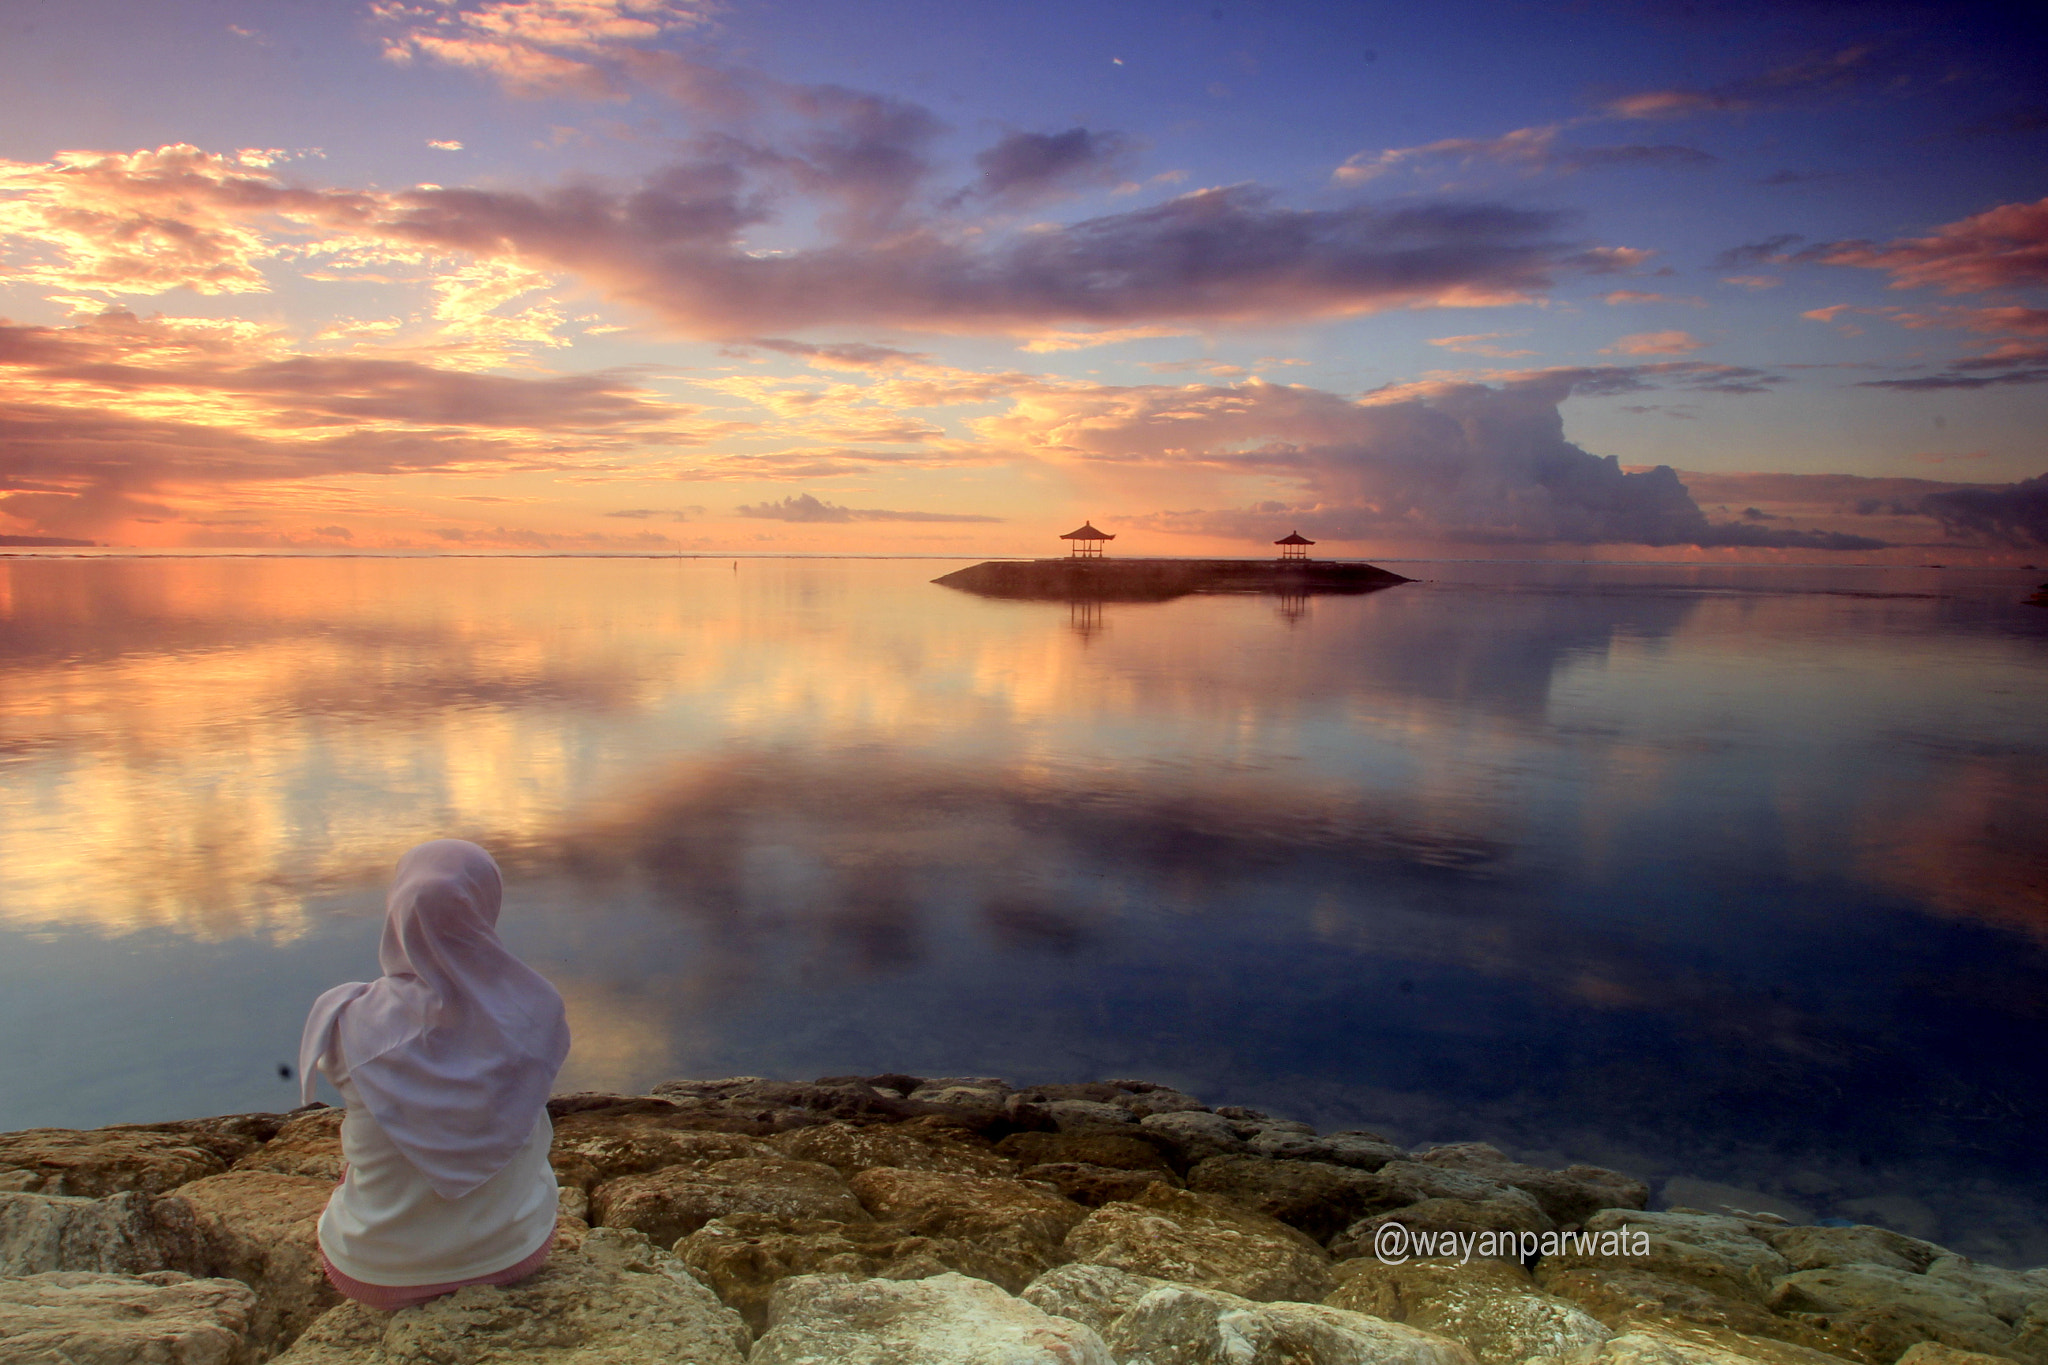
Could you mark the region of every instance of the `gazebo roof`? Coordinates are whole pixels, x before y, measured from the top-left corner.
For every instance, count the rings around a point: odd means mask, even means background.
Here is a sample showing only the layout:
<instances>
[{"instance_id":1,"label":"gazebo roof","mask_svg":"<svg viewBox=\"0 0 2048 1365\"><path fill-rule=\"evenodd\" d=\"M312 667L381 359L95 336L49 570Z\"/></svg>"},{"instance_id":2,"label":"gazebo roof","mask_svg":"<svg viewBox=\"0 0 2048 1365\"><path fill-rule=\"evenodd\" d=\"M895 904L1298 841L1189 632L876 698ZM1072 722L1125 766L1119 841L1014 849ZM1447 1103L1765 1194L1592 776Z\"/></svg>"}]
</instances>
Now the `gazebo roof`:
<instances>
[{"instance_id":1,"label":"gazebo roof","mask_svg":"<svg viewBox=\"0 0 2048 1365\"><path fill-rule=\"evenodd\" d=\"M1273 542L1278 545L1314 545L1315 541L1300 536L1298 532L1291 532L1289 536Z\"/></svg>"},{"instance_id":2,"label":"gazebo roof","mask_svg":"<svg viewBox=\"0 0 2048 1365\"><path fill-rule=\"evenodd\" d=\"M1072 540L1108 540L1116 538L1113 534L1105 533L1094 527L1089 523L1084 522L1083 526L1074 531L1061 535L1059 539Z\"/></svg>"}]
</instances>

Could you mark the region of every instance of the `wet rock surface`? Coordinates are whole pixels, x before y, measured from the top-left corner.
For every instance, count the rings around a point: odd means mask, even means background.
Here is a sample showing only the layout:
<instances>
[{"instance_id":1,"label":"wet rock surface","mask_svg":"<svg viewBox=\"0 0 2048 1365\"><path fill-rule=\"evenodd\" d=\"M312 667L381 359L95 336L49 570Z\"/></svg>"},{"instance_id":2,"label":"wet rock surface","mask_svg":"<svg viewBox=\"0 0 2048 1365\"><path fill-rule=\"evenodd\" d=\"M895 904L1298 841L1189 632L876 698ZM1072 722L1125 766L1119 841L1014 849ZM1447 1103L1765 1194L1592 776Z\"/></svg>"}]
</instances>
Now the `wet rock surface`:
<instances>
[{"instance_id":1,"label":"wet rock surface","mask_svg":"<svg viewBox=\"0 0 2048 1365\"><path fill-rule=\"evenodd\" d=\"M339 1112L328 1108L110 1128L0 1133L0 1362L129 1360L221 1365L447 1362L804 1361L1098 1361L1124 1365L1740 1365L2048 1365L2048 1273L1983 1265L1894 1226L1805 1226L1751 1202L1718 1212L1650 1210L1644 1182L1597 1166L1537 1166L1476 1142L1405 1151L1375 1132L1330 1132L1135 1079L1019 1087L994 1078L881 1074L796 1083L753 1077L671 1081L647 1095L574 1094L549 1101L563 1217L548 1267L516 1286L473 1289L390 1315L342 1303L321 1272L315 1224L340 1172Z\"/></svg>"}]
</instances>

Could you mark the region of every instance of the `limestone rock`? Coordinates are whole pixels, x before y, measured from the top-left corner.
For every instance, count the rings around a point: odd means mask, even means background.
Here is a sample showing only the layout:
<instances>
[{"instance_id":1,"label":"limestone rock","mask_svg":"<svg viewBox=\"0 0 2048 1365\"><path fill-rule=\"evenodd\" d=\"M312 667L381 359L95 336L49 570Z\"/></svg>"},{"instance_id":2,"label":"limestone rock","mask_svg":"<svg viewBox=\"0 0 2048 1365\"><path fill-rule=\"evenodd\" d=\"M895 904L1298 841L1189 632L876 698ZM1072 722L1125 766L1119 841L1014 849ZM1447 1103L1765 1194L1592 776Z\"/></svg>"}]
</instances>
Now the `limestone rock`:
<instances>
[{"instance_id":1,"label":"limestone rock","mask_svg":"<svg viewBox=\"0 0 2048 1365\"><path fill-rule=\"evenodd\" d=\"M2048 1305L2036 1300L2014 1325L2014 1334L2007 1352L2017 1358L2038 1365L2048 1365ZM2041 1271L2029 1272L2030 1276L2040 1276Z\"/></svg>"},{"instance_id":2,"label":"limestone rock","mask_svg":"<svg viewBox=\"0 0 2048 1365\"><path fill-rule=\"evenodd\" d=\"M1642 1323L1682 1326L1778 1340L1872 1365L1889 1365L1890 1358L1870 1359L1868 1343L1853 1332L1839 1331L1824 1323L1780 1316L1752 1300L1725 1297L1687 1281L1650 1271L1628 1268L1626 1262L1597 1266L1566 1264L1559 1258L1546 1257L1537 1267L1535 1279L1541 1289L1574 1302L1608 1327L1622 1332Z\"/></svg>"},{"instance_id":3,"label":"limestone rock","mask_svg":"<svg viewBox=\"0 0 2048 1365\"><path fill-rule=\"evenodd\" d=\"M1130 1170L1172 1171L1171 1165L1160 1149L1164 1140L1142 1127L1137 1136L1118 1133L1026 1132L1010 1134L995 1144L996 1152L1024 1166L1071 1163Z\"/></svg>"},{"instance_id":4,"label":"limestone rock","mask_svg":"<svg viewBox=\"0 0 2048 1365\"><path fill-rule=\"evenodd\" d=\"M0 1134L0 1189L95 1198L130 1190L148 1194L162 1193L190 1181L221 1173L255 1143L227 1144L196 1141L194 1132L172 1125L160 1127L128 1126L87 1130L39 1129Z\"/></svg>"},{"instance_id":5,"label":"limestone rock","mask_svg":"<svg viewBox=\"0 0 2048 1365\"><path fill-rule=\"evenodd\" d=\"M1428 1199L1453 1199L1477 1202L1492 1199L1524 1200L1540 1208L1533 1197L1485 1174L1452 1166L1405 1159L1386 1163L1375 1174L1395 1204L1406 1204Z\"/></svg>"},{"instance_id":6,"label":"limestone rock","mask_svg":"<svg viewBox=\"0 0 2048 1365\"><path fill-rule=\"evenodd\" d=\"M835 1120L777 1135L768 1141L775 1150L793 1159L829 1165L848 1178L862 1170L880 1166L998 1177L1015 1175L1018 1165L985 1142L963 1131L918 1120L903 1124L858 1126Z\"/></svg>"},{"instance_id":7,"label":"limestone rock","mask_svg":"<svg viewBox=\"0 0 2048 1365\"><path fill-rule=\"evenodd\" d=\"M981 1280L947 1272L917 1281L861 1280L838 1274L806 1275L783 1280L771 1300L768 1331L760 1338L750 1358L751 1365L1046 1365L1114 1365L1099 1335L1080 1323L1049 1314Z\"/></svg>"},{"instance_id":8,"label":"limestone rock","mask_svg":"<svg viewBox=\"0 0 2048 1365\"><path fill-rule=\"evenodd\" d=\"M1362 1217L1410 1202L1372 1173L1329 1163L1274 1159L1246 1154L1214 1156L1201 1161L1188 1172L1188 1188L1222 1196L1299 1228L1320 1243Z\"/></svg>"},{"instance_id":9,"label":"limestone rock","mask_svg":"<svg viewBox=\"0 0 2048 1365\"><path fill-rule=\"evenodd\" d=\"M1959 1284L1874 1265L1840 1265L1790 1273L1774 1282L1768 1304L1776 1313L1823 1319L1828 1327L1866 1338L1868 1353L1889 1360L1920 1341L1933 1341L1963 1350L1995 1354L2011 1354L2014 1330L1991 1311L1982 1297Z\"/></svg>"},{"instance_id":10,"label":"limestone rock","mask_svg":"<svg viewBox=\"0 0 2048 1365\"><path fill-rule=\"evenodd\" d=\"M916 1109L903 1099L885 1095L861 1077L832 1077L811 1084L742 1077L711 1081L672 1081L653 1087L653 1096L671 1099L693 1098L714 1100L721 1109L736 1116L751 1116L765 1120L779 1130L829 1119L875 1122L913 1117Z\"/></svg>"},{"instance_id":11,"label":"limestone rock","mask_svg":"<svg viewBox=\"0 0 2048 1365\"><path fill-rule=\"evenodd\" d=\"M1435 1146L1417 1155L1418 1163L1469 1172L1524 1191L1534 1198L1554 1225L1580 1224L1602 1209L1644 1209L1650 1192L1646 1183L1614 1171L1587 1165L1575 1165L1558 1172L1514 1161L1484 1142Z\"/></svg>"},{"instance_id":12,"label":"limestone rock","mask_svg":"<svg viewBox=\"0 0 2048 1365\"><path fill-rule=\"evenodd\" d=\"M349 1302L324 1315L277 1361L277 1365L573 1365L646 1365L651 1362L688 1362L692 1365L742 1365L751 1337L738 1315L726 1308L675 1259L630 1230L595 1229L575 1252L556 1251L537 1273L510 1286L473 1286L417 1307L386 1314Z\"/></svg>"},{"instance_id":13,"label":"limestone rock","mask_svg":"<svg viewBox=\"0 0 2048 1365\"><path fill-rule=\"evenodd\" d=\"M1117 1132L1135 1127L1140 1117L1119 1105L1080 1099L1046 1101L1040 1106L1062 1133Z\"/></svg>"},{"instance_id":14,"label":"limestone rock","mask_svg":"<svg viewBox=\"0 0 2048 1365\"><path fill-rule=\"evenodd\" d=\"M323 1179L261 1171L231 1171L187 1184L155 1201L151 1211L168 1265L193 1274L239 1280L255 1291L258 1300L250 1322L251 1339L263 1351L280 1348L341 1299L325 1277L317 1245L317 1221L334 1187Z\"/></svg>"},{"instance_id":15,"label":"limestone rock","mask_svg":"<svg viewBox=\"0 0 2048 1365\"><path fill-rule=\"evenodd\" d=\"M1133 1170L1111 1168L1079 1162L1062 1162L1029 1167L1020 1173L1024 1180L1042 1182L1053 1186L1063 1197L1089 1208L1133 1198L1151 1183L1160 1182L1178 1188L1182 1182L1167 1169Z\"/></svg>"},{"instance_id":16,"label":"limestone rock","mask_svg":"<svg viewBox=\"0 0 2048 1365\"><path fill-rule=\"evenodd\" d=\"M2016 1365L2010 1358L1963 1350L1933 1342L1921 1342L1911 1347L1899 1357L1897 1365Z\"/></svg>"},{"instance_id":17,"label":"limestone rock","mask_svg":"<svg viewBox=\"0 0 2048 1365\"><path fill-rule=\"evenodd\" d=\"M234 1162L234 1169L266 1170L285 1174L317 1177L332 1184L341 1182L345 1163L342 1155L340 1129L346 1109L323 1107L292 1116L270 1141L250 1151Z\"/></svg>"},{"instance_id":18,"label":"limestone rock","mask_svg":"<svg viewBox=\"0 0 2048 1365\"><path fill-rule=\"evenodd\" d=\"M1590 1234L1625 1231L1628 1236L1646 1235L1647 1254L1611 1257L1569 1248L1551 1259L1562 1265L1603 1265L1630 1271L1647 1271L1692 1283L1719 1295L1761 1303L1773 1279L1790 1271L1786 1260L1757 1234L1758 1226L1733 1217L1696 1213L1606 1210L1586 1220L1584 1228Z\"/></svg>"},{"instance_id":19,"label":"limestone rock","mask_svg":"<svg viewBox=\"0 0 2048 1365\"><path fill-rule=\"evenodd\" d=\"M1611 1339L1588 1362L1583 1355L1572 1358L1590 1365L1843 1365L1838 1357L1792 1344L1694 1324L1665 1324L1639 1323Z\"/></svg>"},{"instance_id":20,"label":"limestone rock","mask_svg":"<svg viewBox=\"0 0 2048 1365\"><path fill-rule=\"evenodd\" d=\"M1238 1365L1472 1365L1472 1357L1456 1342L1379 1318L1322 1305L1294 1302L1257 1302L1216 1290L1206 1290L1096 1265L1069 1265L1048 1273L1026 1290L1023 1297L1046 1310L1088 1325L1100 1334L1116 1359L1129 1365L1223 1362Z\"/></svg>"},{"instance_id":21,"label":"limestone rock","mask_svg":"<svg viewBox=\"0 0 2048 1365\"><path fill-rule=\"evenodd\" d=\"M1950 1285L1979 1297L1994 1315L2008 1323L2019 1323L2035 1304L2048 1304L2048 1284L2019 1272L1981 1265L1963 1256L1944 1254L1932 1261L1924 1272L1930 1281Z\"/></svg>"},{"instance_id":22,"label":"limestone rock","mask_svg":"<svg viewBox=\"0 0 2048 1365\"><path fill-rule=\"evenodd\" d=\"M589 1195L590 1217L595 1225L634 1228L665 1247L714 1218L735 1212L756 1212L794 1218L858 1221L868 1216L843 1178L832 1167L773 1154L713 1161L703 1165L677 1165L644 1174L623 1176L598 1184Z\"/></svg>"},{"instance_id":23,"label":"limestone rock","mask_svg":"<svg viewBox=\"0 0 2048 1365\"><path fill-rule=\"evenodd\" d=\"M1181 1112L1148 1116L1141 1121L1142 1129L1172 1144L1178 1159L1176 1164L1184 1170L1211 1156L1246 1153L1249 1149L1246 1140L1238 1131L1238 1123L1214 1113Z\"/></svg>"},{"instance_id":24,"label":"limestone rock","mask_svg":"<svg viewBox=\"0 0 2048 1365\"><path fill-rule=\"evenodd\" d=\"M99 1199L0 1191L0 1275L15 1276L57 1271L136 1273L160 1269L164 1263L148 1196L129 1191Z\"/></svg>"},{"instance_id":25,"label":"limestone rock","mask_svg":"<svg viewBox=\"0 0 2048 1365\"><path fill-rule=\"evenodd\" d=\"M255 1298L245 1285L222 1279L196 1279L178 1272L156 1271L139 1276L86 1272L48 1272L0 1280L0 1361L73 1365L244 1365L255 1358L245 1337Z\"/></svg>"},{"instance_id":26,"label":"limestone rock","mask_svg":"<svg viewBox=\"0 0 2048 1365\"><path fill-rule=\"evenodd\" d=\"M999 1242L1014 1238L1056 1248L1072 1227L1088 1215L1084 1209L1050 1191L1020 1181L942 1173L878 1168L860 1173L850 1183L861 1202L877 1219L908 1224L928 1234Z\"/></svg>"},{"instance_id":27,"label":"limestone rock","mask_svg":"<svg viewBox=\"0 0 2048 1365\"><path fill-rule=\"evenodd\" d=\"M668 1128L611 1116L577 1114L557 1121L549 1158L560 1184L588 1190L601 1182L676 1166L699 1168L724 1160L778 1156L776 1149L753 1137L723 1132Z\"/></svg>"},{"instance_id":28,"label":"limestone rock","mask_svg":"<svg viewBox=\"0 0 2048 1365\"><path fill-rule=\"evenodd\" d=\"M1208 1112L1208 1107L1192 1096L1163 1086L1156 1086L1140 1091L1133 1091L1110 1101L1139 1119L1149 1115L1181 1112ZM1142 1082L1123 1082L1117 1084L1128 1091L1131 1087L1146 1084Z\"/></svg>"},{"instance_id":29,"label":"limestone rock","mask_svg":"<svg viewBox=\"0 0 2048 1365\"><path fill-rule=\"evenodd\" d=\"M1550 1230L1550 1221L1531 1197L1511 1186L1493 1197L1479 1200L1431 1198L1355 1222L1328 1242L1332 1255L1341 1260L1375 1255L1381 1227L1389 1222L1401 1225L1408 1233L1393 1249L1409 1254L1433 1254L1445 1236L1463 1237L1490 1232L1539 1233Z\"/></svg>"},{"instance_id":30,"label":"limestone rock","mask_svg":"<svg viewBox=\"0 0 2048 1365\"><path fill-rule=\"evenodd\" d=\"M1940 1247L1881 1227L1861 1225L1852 1227L1794 1227L1767 1234L1767 1239L1795 1271L1847 1264L1867 1264L1883 1266L1910 1273L1922 1272L1944 1253Z\"/></svg>"},{"instance_id":31,"label":"limestone rock","mask_svg":"<svg viewBox=\"0 0 2048 1365\"><path fill-rule=\"evenodd\" d=\"M927 1078L904 1098L913 1106L937 1111L978 1128L991 1126L1006 1118L1014 1091L1008 1083L994 1078Z\"/></svg>"},{"instance_id":32,"label":"limestone rock","mask_svg":"<svg viewBox=\"0 0 2048 1365\"><path fill-rule=\"evenodd\" d=\"M758 1331L765 1330L767 1306L776 1283L791 1276L819 1273L847 1273L857 1278L920 1279L953 1270L1013 1291L1023 1288L1044 1266L1046 1256L1034 1249L1008 1253L956 1238L926 1235L900 1223L845 1223L780 1219L757 1214L736 1214L716 1219L675 1244L675 1253Z\"/></svg>"},{"instance_id":33,"label":"limestone rock","mask_svg":"<svg viewBox=\"0 0 2048 1365\"><path fill-rule=\"evenodd\" d=\"M1519 1264L1489 1258L1465 1263L1437 1259L1390 1265L1366 1257L1336 1267L1337 1287L1323 1302L1402 1322L1461 1343L1484 1365L1515 1365L1532 1356L1574 1356L1595 1351L1614 1333L1574 1303L1538 1290Z\"/></svg>"},{"instance_id":34,"label":"limestone rock","mask_svg":"<svg viewBox=\"0 0 2048 1365\"><path fill-rule=\"evenodd\" d=\"M1248 1140L1247 1146L1253 1155L1277 1159L1314 1161L1372 1171L1378 1170L1391 1161L1404 1160L1407 1154L1399 1147L1375 1135L1362 1133L1339 1133L1322 1136L1307 1135L1269 1127L1263 1128Z\"/></svg>"},{"instance_id":35,"label":"limestone rock","mask_svg":"<svg viewBox=\"0 0 2048 1365\"><path fill-rule=\"evenodd\" d=\"M1171 1189L1155 1182L1131 1201L1107 1204L1091 1213L1066 1236L1065 1257L1204 1288L1218 1289L1254 1300L1319 1300L1328 1289L1329 1261L1323 1249L1295 1228L1216 1196Z\"/></svg>"}]
</instances>

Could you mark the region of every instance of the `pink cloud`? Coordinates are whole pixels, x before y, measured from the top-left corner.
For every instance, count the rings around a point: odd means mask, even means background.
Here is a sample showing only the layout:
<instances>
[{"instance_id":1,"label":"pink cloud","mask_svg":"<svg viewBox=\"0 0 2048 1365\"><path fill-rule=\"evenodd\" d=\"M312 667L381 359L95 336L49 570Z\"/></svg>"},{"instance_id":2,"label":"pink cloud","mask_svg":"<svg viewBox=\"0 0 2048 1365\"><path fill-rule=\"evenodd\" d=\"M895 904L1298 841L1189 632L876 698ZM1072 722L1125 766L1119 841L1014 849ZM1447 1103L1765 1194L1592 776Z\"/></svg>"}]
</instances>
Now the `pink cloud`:
<instances>
[{"instance_id":1,"label":"pink cloud","mask_svg":"<svg viewBox=\"0 0 2048 1365\"><path fill-rule=\"evenodd\" d=\"M1706 344L1681 329L1633 334L1622 338L1611 346L1603 349L1602 354L1637 355L1684 355L1704 348Z\"/></svg>"},{"instance_id":2,"label":"pink cloud","mask_svg":"<svg viewBox=\"0 0 2048 1365\"><path fill-rule=\"evenodd\" d=\"M1504 349L1490 343L1521 333L1496 332L1428 339L1428 344L1445 348L1456 352L1498 358L1519 358L1537 354L1533 349Z\"/></svg>"},{"instance_id":3,"label":"pink cloud","mask_svg":"<svg viewBox=\"0 0 2048 1365\"><path fill-rule=\"evenodd\" d=\"M1571 124L1559 123L1518 129L1497 137L1448 139L1414 147L1353 154L1332 173L1338 183L1359 184L1402 168L1437 162L1449 162L1467 166L1480 162L1504 166L1526 173L1563 173L1627 166L1674 168L1701 168L1715 164L1718 158L1695 148L1673 145L1568 146L1559 142L1560 136Z\"/></svg>"},{"instance_id":4,"label":"pink cloud","mask_svg":"<svg viewBox=\"0 0 2048 1365\"><path fill-rule=\"evenodd\" d=\"M412 0L380 0L371 7L372 16L386 27L385 56L399 62L421 58L489 73L513 94L532 97L567 94L591 98L616 98L622 93L615 71L619 57L634 46L704 23L704 7L671 0L487 0L483 4L417 3Z\"/></svg>"},{"instance_id":5,"label":"pink cloud","mask_svg":"<svg viewBox=\"0 0 2048 1365\"><path fill-rule=\"evenodd\" d=\"M2035 202L2003 205L1938 228L1928 236L1895 241L1881 246L1861 242L1837 243L1822 249L1818 258L1826 263L1889 271L1892 288L1932 287L1952 295L2048 285L2048 197Z\"/></svg>"},{"instance_id":6,"label":"pink cloud","mask_svg":"<svg viewBox=\"0 0 2048 1365\"><path fill-rule=\"evenodd\" d=\"M0 327L0 511L58 534L89 534L126 518L164 512L168 504L215 501L226 489L350 474L501 472L516 470L599 471L640 450L694 444L741 429L736 423L700 420L701 409L660 401L617 375L595 374L517 378L438 368L412 360L294 354L273 336L210 323L110 313L78 327Z\"/></svg>"},{"instance_id":7,"label":"pink cloud","mask_svg":"<svg viewBox=\"0 0 2048 1365\"><path fill-rule=\"evenodd\" d=\"M1762 74L1703 89L1671 88L1639 92L1609 100L1600 107L1610 117L1639 120L1665 119L1737 111L1783 103L1792 98L1816 92L1845 89L1866 76L1875 49L1868 45L1858 45L1830 53L1823 53L1769 70Z\"/></svg>"}]
</instances>

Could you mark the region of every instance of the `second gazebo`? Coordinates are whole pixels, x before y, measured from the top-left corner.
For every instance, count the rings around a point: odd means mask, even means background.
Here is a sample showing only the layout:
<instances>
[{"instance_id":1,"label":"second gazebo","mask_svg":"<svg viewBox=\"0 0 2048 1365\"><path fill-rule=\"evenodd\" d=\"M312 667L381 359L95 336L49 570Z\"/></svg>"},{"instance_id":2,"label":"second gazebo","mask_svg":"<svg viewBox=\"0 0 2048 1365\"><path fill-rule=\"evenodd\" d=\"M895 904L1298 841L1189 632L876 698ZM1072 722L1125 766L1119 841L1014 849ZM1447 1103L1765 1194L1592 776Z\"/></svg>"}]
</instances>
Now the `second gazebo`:
<instances>
[{"instance_id":1,"label":"second gazebo","mask_svg":"<svg viewBox=\"0 0 2048 1365\"><path fill-rule=\"evenodd\" d=\"M1062 535L1060 539L1071 542L1070 557L1079 558L1098 558L1102 556L1104 542L1115 539L1114 535L1101 531L1085 521L1083 526L1074 531Z\"/></svg>"},{"instance_id":2,"label":"second gazebo","mask_svg":"<svg viewBox=\"0 0 2048 1365\"><path fill-rule=\"evenodd\" d=\"M1291 532L1290 535L1275 542L1281 548L1280 559L1285 560L1303 560L1307 559L1306 548L1317 542L1303 537L1297 532Z\"/></svg>"}]
</instances>

